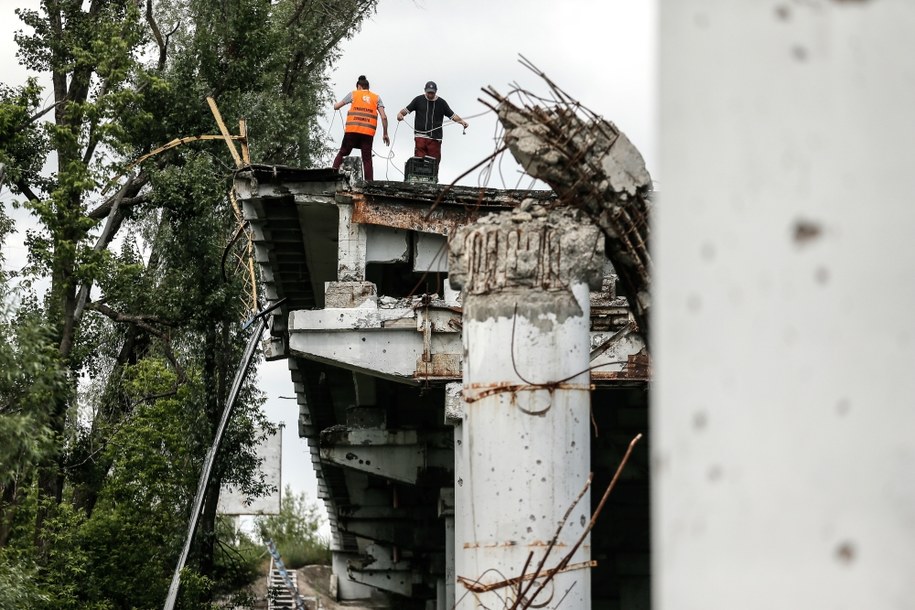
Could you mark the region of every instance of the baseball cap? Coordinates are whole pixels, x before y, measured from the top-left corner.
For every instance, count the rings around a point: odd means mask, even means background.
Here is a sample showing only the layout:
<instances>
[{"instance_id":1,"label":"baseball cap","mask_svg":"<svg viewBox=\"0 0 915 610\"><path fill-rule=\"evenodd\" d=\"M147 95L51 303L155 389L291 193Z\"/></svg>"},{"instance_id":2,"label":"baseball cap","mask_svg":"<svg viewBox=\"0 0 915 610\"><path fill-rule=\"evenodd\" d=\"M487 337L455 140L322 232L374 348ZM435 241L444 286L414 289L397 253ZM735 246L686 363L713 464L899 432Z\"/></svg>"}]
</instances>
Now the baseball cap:
<instances>
[{"instance_id":1,"label":"baseball cap","mask_svg":"<svg viewBox=\"0 0 915 610\"><path fill-rule=\"evenodd\" d=\"M425 85L424 90L427 92L433 92L437 91L437 87L436 83L432 81L428 81Z\"/></svg>"}]
</instances>

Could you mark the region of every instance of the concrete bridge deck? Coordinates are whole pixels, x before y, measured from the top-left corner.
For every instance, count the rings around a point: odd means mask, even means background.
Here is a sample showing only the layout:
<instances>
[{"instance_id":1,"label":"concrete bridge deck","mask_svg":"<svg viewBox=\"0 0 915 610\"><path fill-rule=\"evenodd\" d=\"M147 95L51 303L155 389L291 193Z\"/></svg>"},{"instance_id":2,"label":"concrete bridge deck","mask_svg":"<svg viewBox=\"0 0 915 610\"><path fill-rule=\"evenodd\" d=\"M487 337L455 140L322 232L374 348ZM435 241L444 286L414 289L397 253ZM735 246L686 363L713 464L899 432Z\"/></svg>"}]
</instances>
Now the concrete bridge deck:
<instances>
[{"instance_id":1,"label":"concrete bridge deck","mask_svg":"<svg viewBox=\"0 0 915 610\"><path fill-rule=\"evenodd\" d=\"M299 434L308 444L333 533L334 567L340 599L388 598L392 607L450 608L463 593L455 575L454 513L469 508L455 505L455 445L462 415L461 385L463 361L461 295L448 283L448 236L456 229L491 213L515 209L522 204L548 207L554 200L551 191L515 191L394 182L362 182L354 171L306 170L273 166L250 166L236 174L235 187L253 236L266 301L287 300L271 319L267 358L287 360L300 411ZM591 293L591 462L597 501L632 436L647 429L646 387L651 368L624 299L615 293L615 277L608 262L602 289ZM631 463L612 503L591 535L594 607L619 608L623 599L648 601L648 452L644 449Z\"/></svg>"}]
</instances>

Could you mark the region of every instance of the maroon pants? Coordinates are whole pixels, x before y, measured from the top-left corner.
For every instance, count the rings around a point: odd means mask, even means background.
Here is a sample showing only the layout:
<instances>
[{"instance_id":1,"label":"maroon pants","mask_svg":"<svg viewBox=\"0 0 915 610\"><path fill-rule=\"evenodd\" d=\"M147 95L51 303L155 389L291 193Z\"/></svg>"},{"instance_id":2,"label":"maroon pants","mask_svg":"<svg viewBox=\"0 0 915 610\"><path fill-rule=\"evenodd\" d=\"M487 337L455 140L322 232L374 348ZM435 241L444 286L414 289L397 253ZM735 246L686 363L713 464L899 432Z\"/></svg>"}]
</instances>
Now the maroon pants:
<instances>
[{"instance_id":1,"label":"maroon pants","mask_svg":"<svg viewBox=\"0 0 915 610\"><path fill-rule=\"evenodd\" d=\"M440 167L441 161L441 147L442 141L428 138L419 137L415 137L415 144L414 157L432 157L438 160Z\"/></svg>"},{"instance_id":2,"label":"maroon pants","mask_svg":"<svg viewBox=\"0 0 915 610\"><path fill-rule=\"evenodd\" d=\"M364 174L364 178L367 182L373 180L373 169L372 150L373 136L357 133L345 132L341 147L331 167L335 170L339 169L344 157L348 156L354 148L360 149L363 163Z\"/></svg>"}]
</instances>

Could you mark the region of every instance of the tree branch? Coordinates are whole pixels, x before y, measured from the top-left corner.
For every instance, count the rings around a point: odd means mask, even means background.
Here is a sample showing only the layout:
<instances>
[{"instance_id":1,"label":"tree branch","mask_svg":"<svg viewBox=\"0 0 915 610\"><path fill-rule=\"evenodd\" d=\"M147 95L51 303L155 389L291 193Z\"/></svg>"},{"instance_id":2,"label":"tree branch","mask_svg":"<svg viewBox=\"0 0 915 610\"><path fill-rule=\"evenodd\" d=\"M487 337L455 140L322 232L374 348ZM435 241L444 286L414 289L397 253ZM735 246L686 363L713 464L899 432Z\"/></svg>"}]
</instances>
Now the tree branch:
<instances>
[{"instance_id":1,"label":"tree branch","mask_svg":"<svg viewBox=\"0 0 915 610\"><path fill-rule=\"evenodd\" d=\"M65 97L76 104L80 104L86 101L89 93L92 73L95 67L87 63L75 67L71 72L70 84ZM93 0L90 4L87 15L90 20L95 19L101 9L102 2L98 0ZM67 124L74 127L78 124L78 120L74 121L74 117L70 117L70 121L59 122L60 125Z\"/></svg>"},{"instance_id":2,"label":"tree branch","mask_svg":"<svg viewBox=\"0 0 915 610\"><path fill-rule=\"evenodd\" d=\"M91 160L99 140L97 131L98 121L94 118L89 125L89 134L86 148L83 157L83 164L88 166ZM107 91L108 85L108 81L106 78L102 83L97 99L103 97Z\"/></svg>"},{"instance_id":3,"label":"tree branch","mask_svg":"<svg viewBox=\"0 0 915 610\"><path fill-rule=\"evenodd\" d=\"M312 60L306 67L303 74L310 74L317 64L325 59L330 50L334 48L346 35L352 31L353 24L362 21L364 17L374 6L374 2L370 1L358 3L352 16L346 22L341 24L340 28L337 33L332 35L330 40L314 55Z\"/></svg>"},{"instance_id":4,"label":"tree branch","mask_svg":"<svg viewBox=\"0 0 915 610\"><path fill-rule=\"evenodd\" d=\"M147 174L142 173L130 181L130 187L124 195L119 191L110 197L97 207L88 213L88 217L96 220L100 220L108 216L115 201L121 198L119 205L123 208L145 202L149 200L147 195L136 196L140 189L148 183L149 178Z\"/></svg>"},{"instance_id":5,"label":"tree branch","mask_svg":"<svg viewBox=\"0 0 915 610\"><path fill-rule=\"evenodd\" d=\"M21 129L30 124L33 123L52 110L67 100L65 99L60 100L29 117L25 122L20 125L20 129Z\"/></svg>"},{"instance_id":6,"label":"tree branch","mask_svg":"<svg viewBox=\"0 0 915 610\"><path fill-rule=\"evenodd\" d=\"M27 197L31 201L39 201L40 199L31 189L28 184L20 180L13 183L19 191Z\"/></svg>"},{"instance_id":7,"label":"tree branch","mask_svg":"<svg viewBox=\"0 0 915 610\"><path fill-rule=\"evenodd\" d=\"M168 339L167 333L156 328L151 323L166 325L168 324L157 316L142 314L128 314L120 312L101 302L97 301L93 301L86 304L86 309L100 313L114 321L119 322L133 324L145 330L151 334L161 339Z\"/></svg>"},{"instance_id":8,"label":"tree branch","mask_svg":"<svg viewBox=\"0 0 915 610\"><path fill-rule=\"evenodd\" d=\"M152 0L147 0L146 9L146 19L149 24L159 49L159 55L157 69L160 73L164 69L167 55L167 39L163 38L162 34L155 19L153 12Z\"/></svg>"},{"instance_id":9,"label":"tree branch","mask_svg":"<svg viewBox=\"0 0 915 610\"><path fill-rule=\"evenodd\" d=\"M52 71L52 81L55 99L55 104L51 107L55 109L55 122L59 125L64 124L63 111L63 104L66 100L67 87L66 86L66 72L57 66L64 64L58 56L58 51L53 50L53 56L52 66L55 66ZM63 21L61 11L62 11L59 0L48 0L47 9L51 34L55 40L59 40L63 39Z\"/></svg>"},{"instance_id":10,"label":"tree branch","mask_svg":"<svg viewBox=\"0 0 915 610\"><path fill-rule=\"evenodd\" d=\"M140 314L127 314L117 311L101 302L90 302L85 305L85 308L102 314L115 322L128 323L144 330L162 341L161 347L163 355L172 365L176 373L176 386L186 380L186 375L170 347L170 338L169 334L156 328L151 323L167 325L162 319L155 316Z\"/></svg>"},{"instance_id":11,"label":"tree branch","mask_svg":"<svg viewBox=\"0 0 915 610\"><path fill-rule=\"evenodd\" d=\"M97 240L93 250L98 252L107 247L113 239L121 225L123 215L120 210L120 204L124 197L131 187L135 177L131 176L125 183L114 198L104 227ZM93 283L91 277L81 285L76 301L73 317L76 323L81 319Z\"/></svg>"}]
</instances>

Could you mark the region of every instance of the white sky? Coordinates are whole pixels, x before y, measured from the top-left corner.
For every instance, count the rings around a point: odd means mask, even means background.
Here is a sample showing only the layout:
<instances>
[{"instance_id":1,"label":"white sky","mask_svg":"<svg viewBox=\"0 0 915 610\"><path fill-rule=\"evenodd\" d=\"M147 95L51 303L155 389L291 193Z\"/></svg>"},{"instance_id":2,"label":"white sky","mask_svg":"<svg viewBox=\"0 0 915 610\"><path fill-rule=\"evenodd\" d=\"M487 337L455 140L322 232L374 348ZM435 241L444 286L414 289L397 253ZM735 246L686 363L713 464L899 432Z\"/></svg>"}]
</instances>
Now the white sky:
<instances>
[{"instance_id":1,"label":"white sky","mask_svg":"<svg viewBox=\"0 0 915 610\"><path fill-rule=\"evenodd\" d=\"M506 94L514 82L539 94L547 94L546 86L517 61L520 52L571 95L618 126L641 151L655 180L657 160L657 0L381 0L377 12L345 46L343 55L330 76L337 100L354 87L357 76L365 74L386 105L394 156L390 164L382 158L375 158L375 179L400 180L405 162L412 154L411 114L398 130L395 113L419 93L427 80L437 81L439 96L471 124L463 136L459 125L446 126L439 180L448 183L495 150L496 120L492 114L471 118L487 109L479 101L482 87L491 86ZM285 360L261 368L261 385L268 397L267 414L275 423L285 422L282 481L316 498L316 483L305 441L297 438L297 404L279 397L294 394ZM22 27L13 11L17 6L37 8L38 0L0 0L0 80L8 85L20 84L26 73L16 64L13 32ZM502 162L502 177L494 173L487 185L497 188L516 188L519 178L517 167L508 155ZM329 143L337 148L342 137L341 119L329 108L324 125ZM482 182L478 171L458 183L471 186ZM23 253L13 244L5 249L10 261ZM378 133L374 150L383 155L388 152ZM0 201L9 202L8 192L1 192ZM519 186L527 187L531 181L525 178Z\"/></svg>"},{"instance_id":2,"label":"white sky","mask_svg":"<svg viewBox=\"0 0 915 610\"><path fill-rule=\"evenodd\" d=\"M394 154L391 168L384 159L375 158L375 179L401 180L405 162L412 154L411 114L397 132L396 113L421 91L426 80L437 82L439 95L463 118L488 110L478 99L484 96L480 89L489 85L506 94L515 82L539 94L547 94L547 87L517 60L522 53L567 92L594 111L617 124L641 150L651 171L656 159L656 26L657 0L528 0L511 2L487 0L381 0L377 15L363 24L361 31L345 45L343 57L330 75L337 100L354 87L357 76L365 74L386 105ZM466 119L471 124L464 136L459 125L446 126L439 182L449 182L494 151L495 117L490 113L482 117ZM515 188L519 177L517 167L509 157L502 163L502 179L494 174L488 186ZM342 137L342 124L339 115L332 121L328 137L337 147ZM461 180L460 184L477 185L481 177L476 172ZM374 150L386 155L386 148L377 133Z\"/></svg>"}]
</instances>

